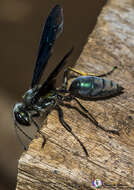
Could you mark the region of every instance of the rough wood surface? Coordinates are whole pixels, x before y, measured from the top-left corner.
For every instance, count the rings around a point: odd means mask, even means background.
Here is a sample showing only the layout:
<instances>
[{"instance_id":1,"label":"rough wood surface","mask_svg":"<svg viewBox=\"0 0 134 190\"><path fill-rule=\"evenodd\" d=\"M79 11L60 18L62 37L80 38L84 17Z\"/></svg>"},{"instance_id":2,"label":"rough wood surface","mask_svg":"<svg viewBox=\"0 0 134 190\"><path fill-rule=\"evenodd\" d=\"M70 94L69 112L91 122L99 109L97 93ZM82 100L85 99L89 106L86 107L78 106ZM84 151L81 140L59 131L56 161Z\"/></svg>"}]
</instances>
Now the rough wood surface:
<instances>
[{"instance_id":1,"label":"rough wood surface","mask_svg":"<svg viewBox=\"0 0 134 190\"><path fill-rule=\"evenodd\" d=\"M109 70L117 64L118 68L111 76L107 77L117 82L125 88L125 93L119 96L103 101L81 101L86 108L94 115L98 122L106 128L119 130L120 136L109 134L97 128L90 122L74 110L64 109L65 119L72 127L75 134L79 137L86 147L90 156L87 158L77 141L60 125L56 111L54 111L48 116L47 121L42 130L48 140L44 149L41 149L42 138L40 137L32 142L27 152L23 153L19 161L17 183L16 190L34 190L65 189L70 190L79 189L84 190L95 189L92 185L92 181L97 178L101 179L103 182L103 189L119 189L119 185L121 189L134 189L134 121L134 97L133 93L134 77L134 0L109 0L107 4L103 9L100 15L96 26L92 34L90 35L81 55L76 65L76 68L86 72L101 73ZM75 105L73 101L71 105Z\"/></svg>"}]
</instances>

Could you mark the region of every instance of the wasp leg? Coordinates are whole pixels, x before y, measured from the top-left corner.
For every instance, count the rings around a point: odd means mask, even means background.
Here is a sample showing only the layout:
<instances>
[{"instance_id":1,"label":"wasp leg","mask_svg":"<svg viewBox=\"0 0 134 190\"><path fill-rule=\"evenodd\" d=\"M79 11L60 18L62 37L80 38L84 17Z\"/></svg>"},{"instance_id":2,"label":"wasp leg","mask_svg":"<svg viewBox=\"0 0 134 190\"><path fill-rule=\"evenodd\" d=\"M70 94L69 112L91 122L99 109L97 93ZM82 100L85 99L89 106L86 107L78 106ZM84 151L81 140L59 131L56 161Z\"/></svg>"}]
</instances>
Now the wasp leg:
<instances>
[{"instance_id":1,"label":"wasp leg","mask_svg":"<svg viewBox=\"0 0 134 190\"><path fill-rule=\"evenodd\" d=\"M64 70L63 79L62 84L62 88L58 90L60 91L58 92L67 93L68 93L67 87L68 85L68 81L70 78L74 78L78 76L74 75L70 75L70 69L68 68Z\"/></svg>"},{"instance_id":2,"label":"wasp leg","mask_svg":"<svg viewBox=\"0 0 134 190\"><path fill-rule=\"evenodd\" d=\"M78 113L79 111L79 115L80 114L84 117L88 119L94 124L98 126L98 122L92 117L91 116L93 115L89 115L89 116L85 113L76 107L66 103L62 103L64 104L61 104L61 106L64 106L70 109L73 109L77 111Z\"/></svg>"},{"instance_id":3,"label":"wasp leg","mask_svg":"<svg viewBox=\"0 0 134 190\"><path fill-rule=\"evenodd\" d=\"M87 114L85 116L83 112L81 114L79 109L79 112L80 114L87 118L97 127L101 129L106 132L115 134L119 136L119 132L115 130L110 130L106 129L98 123L94 117L93 117L91 113L89 113L89 112L78 100L77 98L76 100L76 98L69 95L70 96L64 96L63 102L64 101L68 101L69 102L73 100L75 100L83 111ZM89 118L88 116L89 114ZM68 107L69 109L69 106Z\"/></svg>"},{"instance_id":4,"label":"wasp leg","mask_svg":"<svg viewBox=\"0 0 134 190\"><path fill-rule=\"evenodd\" d=\"M94 117L93 118L92 114L90 114L86 108L73 96L69 95L68 96L64 96L63 101L71 102L73 100L77 101L76 102L84 112L86 112L90 117L90 118L95 125L98 125L98 123Z\"/></svg>"},{"instance_id":5,"label":"wasp leg","mask_svg":"<svg viewBox=\"0 0 134 190\"><path fill-rule=\"evenodd\" d=\"M17 125L16 121L15 123L15 129L17 137L21 145L23 146L24 150L27 150L26 146L25 146L20 137L17 130L18 128L22 134L30 140L32 141L33 139L24 132L19 126L20 125Z\"/></svg>"},{"instance_id":6,"label":"wasp leg","mask_svg":"<svg viewBox=\"0 0 134 190\"><path fill-rule=\"evenodd\" d=\"M60 89L64 92L68 91L67 90L68 82L68 77L69 71L70 70L66 69L64 71L62 85L62 89Z\"/></svg>"},{"instance_id":7,"label":"wasp leg","mask_svg":"<svg viewBox=\"0 0 134 190\"><path fill-rule=\"evenodd\" d=\"M98 127L106 132L112 133L118 135L119 137L119 132L115 130L110 130L106 129L100 125L92 115L93 114L90 114L88 110L78 101L78 98L77 100L74 96L73 98L83 110L84 111L93 119L93 123L97 126L95 127Z\"/></svg>"},{"instance_id":8,"label":"wasp leg","mask_svg":"<svg viewBox=\"0 0 134 190\"><path fill-rule=\"evenodd\" d=\"M92 119L95 125L98 125L98 123L91 113L89 113L89 112L78 100L74 97L73 96L73 100L75 100L79 106L80 106L82 110L88 114Z\"/></svg>"},{"instance_id":9,"label":"wasp leg","mask_svg":"<svg viewBox=\"0 0 134 190\"><path fill-rule=\"evenodd\" d=\"M83 72L73 68L69 67L68 69L71 71L73 71L73 72L83 76L91 76L102 77L112 74L112 73L116 68L117 70L117 66L114 66L110 71L102 74L98 74L88 73Z\"/></svg>"},{"instance_id":10,"label":"wasp leg","mask_svg":"<svg viewBox=\"0 0 134 190\"><path fill-rule=\"evenodd\" d=\"M76 107L69 104L62 104L62 106L64 106L70 109L74 109L78 112L84 117L88 119L97 127L106 132L111 133L118 135L119 135L119 132L115 130L110 130L106 129L99 124L95 119L89 112L87 113L85 113L80 110Z\"/></svg>"},{"instance_id":11,"label":"wasp leg","mask_svg":"<svg viewBox=\"0 0 134 190\"><path fill-rule=\"evenodd\" d=\"M32 113L32 117L39 117L40 116L40 112L38 110L34 110L37 112L33 114Z\"/></svg>"},{"instance_id":12,"label":"wasp leg","mask_svg":"<svg viewBox=\"0 0 134 190\"><path fill-rule=\"evenodd\" d=\"M55 109L57 110L59 116L59 120L60 122L67 131L71 133L74 138L78 141L86 155L87 156L89 156L87 151L85 147L81 141L79 139L73 132L70 126L64 121L64 117L62 109L61 110L60 106L56 105Z\"/></svg>"},{"instance_id":13,"label":"wasp leg","mask_svg":"<svg viewBox=\"0 0 134 190\"><path fill-rule=\"evenodd\" d=\"M39 126L38 125L32 117L31 120L37 129L37 133L38 131L39 135L40 133L43 138L43 142L41 148L45 148L44 147L46 143L46 138L45 137L40 130Z\"/></svg>"}]
</instances>

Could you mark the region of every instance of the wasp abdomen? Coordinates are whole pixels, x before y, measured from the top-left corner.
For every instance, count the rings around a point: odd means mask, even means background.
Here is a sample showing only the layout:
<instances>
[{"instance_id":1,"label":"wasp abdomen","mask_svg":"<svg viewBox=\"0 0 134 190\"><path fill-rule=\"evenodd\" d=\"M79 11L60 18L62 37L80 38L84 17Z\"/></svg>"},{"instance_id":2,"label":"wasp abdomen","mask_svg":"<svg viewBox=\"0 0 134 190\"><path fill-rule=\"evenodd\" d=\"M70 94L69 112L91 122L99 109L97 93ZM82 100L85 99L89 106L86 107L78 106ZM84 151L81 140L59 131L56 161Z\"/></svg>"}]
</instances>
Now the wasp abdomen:
<instances>
[{"instance_id":1,"label":"wasp abdomen","mask_svg":"<svg viewBox=\"0 0 134 190\"><path fill-rule=\"evenodd\" d=\"M113 96L122 92L124 88L114 82L113 81L104 79L99 77L89 76L80 76L73 80L71 85L69 89L70 93L78 97L85 98L93 99L98 98L103 98L111 96Z\"/></svg>"}]
</instances>

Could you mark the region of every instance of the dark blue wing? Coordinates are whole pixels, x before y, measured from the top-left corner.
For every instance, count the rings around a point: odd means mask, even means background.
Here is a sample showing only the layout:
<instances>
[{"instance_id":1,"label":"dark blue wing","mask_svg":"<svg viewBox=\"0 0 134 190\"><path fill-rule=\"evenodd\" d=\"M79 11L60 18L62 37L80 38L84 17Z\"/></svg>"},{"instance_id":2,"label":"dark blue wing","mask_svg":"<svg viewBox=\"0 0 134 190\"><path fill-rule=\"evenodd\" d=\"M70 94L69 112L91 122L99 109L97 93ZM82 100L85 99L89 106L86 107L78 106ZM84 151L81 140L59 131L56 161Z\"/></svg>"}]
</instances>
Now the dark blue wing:
<instances>
[{"instance_id":1,"label":"dark blue wing","mask_svg":"<svg viewBox=\"0 0 134 190\"><path fill-rule=\"evenodd\" d=\"M48 60L51 55L52 48L57 37L59 36L63 29L63 9L58 5L56 5L51 11L46 21L41 38L40 43L38 54L35 66L32 80L31 87L32 89L36 84L37 86L40 80L46 65L47 65Z\"/></svg>"},{"instance_id":2,"label":"dark blue wing","mask_svg":"<svg viewBox=\"0 0 134 190\"><path fill-rule=\"evenodd\" d=\"M62 72L63 67L65 67L65 66L67 62L66 62L68 57L69 57L73 50L73 48L71 48L66 54L60 62L56 67L51 73L48 77L47 79L42 85L39 89L39 90L35 97L36 100L42 96L44 95L55 87L56 80L56 76L58 75L61 70Z\"/></svg>"}]
</instances>

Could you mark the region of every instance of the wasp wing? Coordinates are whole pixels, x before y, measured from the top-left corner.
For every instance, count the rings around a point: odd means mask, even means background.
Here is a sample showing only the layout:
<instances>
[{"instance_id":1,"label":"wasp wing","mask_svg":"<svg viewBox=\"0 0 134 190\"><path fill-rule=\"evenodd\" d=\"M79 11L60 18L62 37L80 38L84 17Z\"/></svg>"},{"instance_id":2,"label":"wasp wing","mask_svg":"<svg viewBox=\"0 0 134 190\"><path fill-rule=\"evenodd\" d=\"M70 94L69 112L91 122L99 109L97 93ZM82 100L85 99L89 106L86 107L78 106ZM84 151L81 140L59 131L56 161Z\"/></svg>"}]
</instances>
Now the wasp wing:
<instances>
[{"instance_id":1,"label":"wasp wing","mask_svg":"<svg viewBox=\"0 0 134 190\"><path fill-rule=\"evenodd\" d=\"M39 51L38 49L38 54L35 66L32 80L31 87L32 89L36 84L37 86L40 80L46 65L47 65L48 60L51 55L52 49L53 46L56 39L61 33L63 29L63 9L58 5L56 5L51 11L46 21L41 38L40 42Z\"/></svg>"},{"instance_id":2,"label":"wasp wing","mask_svg":"<svg viewBox=\"0 0 134 190\"><path fill-rule=\"evenodd\" d=\"M66 62L67 59L72 52L73 50L73 48L71 48L63 58L57 66L51 73L48 77L46 81L43 83L38 92L36 95L36 100L51 90L53 90L55 86L56 78L56 77L63 68L65 66Z\"/></svg>"}]
</instances>

